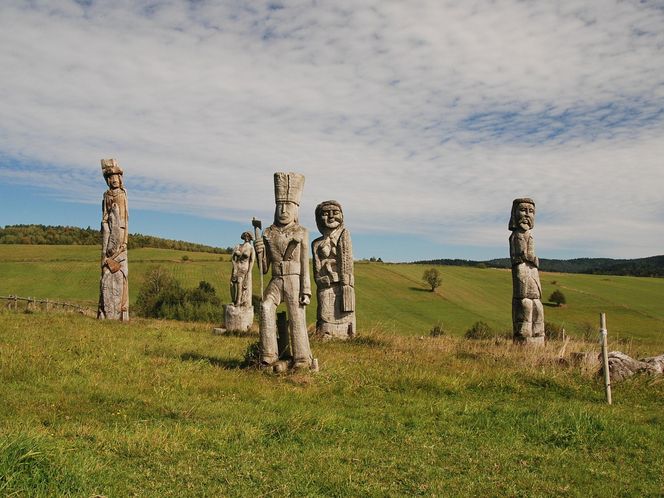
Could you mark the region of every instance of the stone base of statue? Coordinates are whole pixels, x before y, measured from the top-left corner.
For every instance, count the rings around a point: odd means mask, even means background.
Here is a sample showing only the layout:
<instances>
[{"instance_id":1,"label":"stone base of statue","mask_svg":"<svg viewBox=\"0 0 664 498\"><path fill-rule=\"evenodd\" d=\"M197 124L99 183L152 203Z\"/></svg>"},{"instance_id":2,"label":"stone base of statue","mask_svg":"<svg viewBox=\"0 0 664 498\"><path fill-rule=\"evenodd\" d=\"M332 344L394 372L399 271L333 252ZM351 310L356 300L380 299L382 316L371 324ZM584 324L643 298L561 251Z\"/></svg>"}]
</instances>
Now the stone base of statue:
<instances>
[{"instance_id":1,"label":"stone base of statue","mask_svg":"<svg viewBox=\"0 0 664 498\"><path fill-rule=\"evenodd\" d=\"M229 304L225 308L225 313L224 317L225 321L225 329L229 331L238 331L245 332L250 330L253 324L254 316L254 310L253 306L246 307Z\"/></svg>"},{"instance_id":2,"label":"stone base of statue","mask_svg":"<svg viewBox=\"0 0 664 498\"><path fill-rule=\"evenodd\" d=\"M519 336L515 335L513 338L514 343L526 345L541 346L545 344L545 336L527 337Z\"/></svg>"},{"instance_id":3,"label":"stone base of statue","mask_svg":"<svg viewBox=\"0 0 664 498\"><path fill-rule=\"evenodd\" d=\"M356 335L355 321L354 320L344 323L332 323L322 322L317 324L316 331L316 336L323 340L348 340Z\"/></svg>"}]
</instances>

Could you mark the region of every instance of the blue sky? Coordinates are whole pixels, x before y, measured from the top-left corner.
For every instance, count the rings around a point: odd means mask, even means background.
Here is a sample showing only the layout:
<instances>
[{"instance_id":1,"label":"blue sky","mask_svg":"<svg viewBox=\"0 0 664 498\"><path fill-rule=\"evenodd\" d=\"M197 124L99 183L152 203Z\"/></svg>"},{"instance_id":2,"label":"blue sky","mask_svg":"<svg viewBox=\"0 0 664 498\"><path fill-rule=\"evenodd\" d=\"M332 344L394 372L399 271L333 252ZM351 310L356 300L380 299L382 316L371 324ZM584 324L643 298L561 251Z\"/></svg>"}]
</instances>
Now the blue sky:
<instances>
[{"instance_id":1,"label":"blue sky","mask_svg":"<svg viewBox=\"0 0 664 498\"><path fill-rule=\"evenodd\" d=\"M447 2L438 0L380 1L79 2L54 0L0 3L0 225L19 223L98 225L103 183L98 160L115 156L123 167L130 200L131 231L222 246L235 245L253 216L271 221L273 208L272 172L297 170L306 176L300 219L316 236L313 209L321 200L336 199L342 203L357 258L376 256L395 262L439 257L485 259L507 255L507 224L512 198L528 196L537 200L536 238L539 257L640 257L664 253L664 4L660 1L608 1L526 2L515 0Z\"/></svg>"}]
</instances>

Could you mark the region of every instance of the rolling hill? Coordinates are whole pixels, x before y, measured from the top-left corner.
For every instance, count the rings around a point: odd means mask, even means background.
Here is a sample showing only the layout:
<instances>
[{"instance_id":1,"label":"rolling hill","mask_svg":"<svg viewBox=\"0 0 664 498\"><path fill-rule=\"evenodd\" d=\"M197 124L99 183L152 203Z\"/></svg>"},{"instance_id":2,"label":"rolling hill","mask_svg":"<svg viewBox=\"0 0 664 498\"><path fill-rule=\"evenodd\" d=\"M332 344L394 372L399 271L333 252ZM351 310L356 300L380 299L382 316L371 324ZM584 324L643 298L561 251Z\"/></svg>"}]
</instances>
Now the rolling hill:
<instances>
[{"instance_id":1,"label":"rolling hill","mask_svg":"<svg viewBox=\"0 0 664 498\"><path fill-rule=\"evenodd\" d=\"M428 291L421 278L425 266L414 264L359 263L355 264L358 309L358 328L365 331L377 328L396 335L427 335L433 326L440 322L451 335L461 335L476 321L484 321L499 331L509 331L511 327L511 279L509 271L502 269L453 266L440 267L444 284L433 293ZM617 276L586 275L542 272L541 278L546 299L555 289L563 290L569 305L562 307L546 305L545 320L564 325L571 334L583 334L597 326L597 315L606 311L612 337L629 338L664 344L664 309L661 305L664 289L664 279ZM98 297L98 247L87 246L0 245L0 295L12 294L69 301L95 308ZM146 272L155 265L162 265L187 287L195 287L203 279L215 287L223 302L230 302L229 280L231 267L228 255L149 248L130 250L130 302L134 302ZM307 322L314 323L316 310L315 301L307 308ZM259 279L256 273L253 278L255 295L259 294Z\"/></svg>"}]
</instances>

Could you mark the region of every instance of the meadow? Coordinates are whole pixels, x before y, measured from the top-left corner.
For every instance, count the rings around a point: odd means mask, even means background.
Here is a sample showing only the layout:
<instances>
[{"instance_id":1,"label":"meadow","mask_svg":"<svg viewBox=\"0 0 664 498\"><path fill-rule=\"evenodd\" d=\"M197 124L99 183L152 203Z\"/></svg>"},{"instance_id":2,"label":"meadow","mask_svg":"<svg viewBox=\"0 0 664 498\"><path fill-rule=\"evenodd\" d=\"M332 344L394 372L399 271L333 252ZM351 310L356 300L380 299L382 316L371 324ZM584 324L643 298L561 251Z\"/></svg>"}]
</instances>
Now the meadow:
<instances>
[{"instance_id":1,"label":"meadow","mask_svg":"<svg viewBox=\"0 0 664 498\"><path fill-rule=\"evenodd\" d=\"M246 353L257 340L256 332L226 336L212 335L211 324L133 318L130 323L102 322L74 313L0 311L0 496L530 496L663 496L664 486L664 379L638 376L613 386L613 406L607 406L596 366L574 364L569 352L598 352L597 343L582 340L586 322L593 329L600 310L608 313L610 338L616 347L634 356L663 353L663 279L553 274L542 275L546 296L559 287L567 295L568 307L546 306L547 319L565 323L573 337L568 344L550 340L543 349L528 350L503 339L476 341L463 339L463 332L476 320L486 321L498 330L510 329L510 272L478 268L441 267L443 286L432 294L420 280L423 265L356 264L359 337L347 343L311 342L322 371L273 375L242 366ZM71 300L93 307L97 300L98 250L93 247L0 246L0 293ZM130 283L133 300L147 268L160 263L191 288L203 279L212 283L225 302L228 297L229 256L141 248L130 253ZM442 320L448 335L430 338L429 329ZM312 323L316 307L309 306L309 319Z\"/></svg>"},{"instance_id":2,"label":"meadow","mask_svg":"<svg viewBox=\"0 0 664 498\"><path fill-rule=\"evenodd\" d=\"M460 336L476 321L484 321L496 330L508 332L511 328L511 277L509 271L500 269L439 266L444 283L433 294L420 279L427 266L407 264L357 263L355 267L359 330L379 328L389 334L417 336L427 335L433 326L441 322L448 334ZM664 279L653 278L570 274L542 272L541 277L545 299L556 289L563 290L569 304L560 308L546 302L545 320L565 326L567 333L580 337L597 328L599 312L607 313L609 333L614 340L635 340L641 345L664 348ZM98 276L99 248L92 246L0 245L0 295L16 294L20 296L55 299L82 304L94 309L98 300ZM163 266L187 287L196 287L201 279L210 282L224 302L230 302L229 280L231 267L228 255L144 248L130 251L130 303L134 302L147 271L157 265ZM307 309L308 324L315 322L315 294L312 303ZM255 267L253 282L255 296L260 293L259 277Z\"/></svg>"},{"instance_id":3,"label":"meadow","mask_svg":"<svg viewBox=\"0 0 664 498\"><path fill-rule=\"evenodd\" d=\"M349 343L312 343L322 371L278 376L240 367L246 350L257 339L254 335L222 337L212 335L208 325L135 319L128 324L98 321L74 314L0 312L0 494L20 496L240 496L661 496L664 490L664 381L651 378L634 378L614 387L614 406L604 405L602 385L592 371L558 361L560 344L550 343L535 355L506 341L471 341L453 337L421 338L372 331ZM573 342L569 348L593 350L594 344Z\"/></svg>"}]
</instances>

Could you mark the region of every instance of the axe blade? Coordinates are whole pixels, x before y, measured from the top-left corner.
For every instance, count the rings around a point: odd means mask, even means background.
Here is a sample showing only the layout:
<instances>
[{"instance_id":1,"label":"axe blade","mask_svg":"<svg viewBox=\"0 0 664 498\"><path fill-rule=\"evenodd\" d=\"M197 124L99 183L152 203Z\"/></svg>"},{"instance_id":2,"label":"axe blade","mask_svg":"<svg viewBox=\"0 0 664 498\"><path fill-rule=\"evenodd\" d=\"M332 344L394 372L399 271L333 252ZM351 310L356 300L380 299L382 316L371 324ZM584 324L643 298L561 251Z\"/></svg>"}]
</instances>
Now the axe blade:
<instances>
[{"instance_id":1,"label":"axe blade","mask_svg":"<svg viewBox=\"0 0 664 498\"><path fill-rule=\"evenodd\" d=\"M253 218L252 221L252 226L255 228L262 229L262 221L255 218Z\"/></svg>"}]
</instances>

